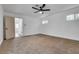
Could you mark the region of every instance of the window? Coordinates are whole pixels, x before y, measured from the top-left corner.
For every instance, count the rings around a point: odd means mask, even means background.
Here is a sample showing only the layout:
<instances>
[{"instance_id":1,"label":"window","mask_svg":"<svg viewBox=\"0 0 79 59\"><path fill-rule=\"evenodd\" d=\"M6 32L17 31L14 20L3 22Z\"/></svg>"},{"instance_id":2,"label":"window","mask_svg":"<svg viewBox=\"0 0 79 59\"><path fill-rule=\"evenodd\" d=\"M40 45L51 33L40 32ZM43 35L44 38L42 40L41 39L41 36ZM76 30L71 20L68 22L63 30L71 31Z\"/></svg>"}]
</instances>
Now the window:
<instances>
[{"instance_id":1,"label":"window","mask_svg":"<svg viewBox=\"0 0 79 59\"><path fill-rule=\"evenodd\" d=\"M48 20L44 20L43 19L42 24L47 24L48 22Z\"/></svg>"},{"instance_id":2,"label":"window","mask_svg":"<svg viewBox=\"0 0 79 59\"><path fill-rule=\"evenodd\" d=\"M79 20L79 13L74 14L68 15L66 17L67 22L68 21Z\"/></svg>"},{"instance_id":3,"label":"window","mask_svg":"<svg viewBox=\"0 0 79 59\"><path fill-rule=\"evenodd\" d=\"M65 20L69 21L74 20L74 14L70 14L72 15L68 15L66 18L68 19Z\"/></svg>"},{"instance_id":4,"label":"window","mask_svg":"<svg viewBox=\"0 0 79 59\"><path fill-rule=\"evenodd\" d=\"M77 14L75 14L75 17L77 21L79 18L79 13Z\"/></svg>"}]
</instances>

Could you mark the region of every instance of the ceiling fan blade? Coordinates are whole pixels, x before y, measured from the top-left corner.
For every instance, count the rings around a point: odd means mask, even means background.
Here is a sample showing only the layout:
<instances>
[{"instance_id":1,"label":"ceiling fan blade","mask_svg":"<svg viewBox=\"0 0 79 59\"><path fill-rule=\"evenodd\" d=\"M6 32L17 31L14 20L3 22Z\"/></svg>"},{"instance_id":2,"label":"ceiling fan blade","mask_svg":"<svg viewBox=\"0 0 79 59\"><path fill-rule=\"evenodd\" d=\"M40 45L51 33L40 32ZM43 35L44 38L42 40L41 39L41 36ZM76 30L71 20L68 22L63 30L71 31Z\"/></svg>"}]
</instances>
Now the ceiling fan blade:
<instances>
[{"instance_id":1,"label":"ceiling fan blade","mask_svg":"<svg viewBox=\"0 0 79 59\"><path fill-rule=\"evenodd\" d=\"M33 9L40 10L40 9L33 7L32 6Z\"/></svg>"},{"instance_id":2,"label":"ceiling fan blade","mask_svg":"<svg viewBox=\"0 0 79 59\"><path fill-rule=\"evenodd\" d=\"M35 11L37 12L33 12L36 13L40 11Z\"/></svg>"},{"instance_id":3,"label":"ceiling fan blade","mask_svg":"<svg viewBox=\"0 0 79 59\"><path fill-rule=\"evenodd\" d=\"M50 11L50 9L44 9L41 11Z\"/></svg>"},{"instance_id":4,"label":"ceiling fan blade","mask_svg":"<svg viewBox=\"0 0 79 59\"><path fill-rule=\"evenodd\" d=\"M46 4L44 4L39 8L44 8Z\"/></svg>"}]
</instances>

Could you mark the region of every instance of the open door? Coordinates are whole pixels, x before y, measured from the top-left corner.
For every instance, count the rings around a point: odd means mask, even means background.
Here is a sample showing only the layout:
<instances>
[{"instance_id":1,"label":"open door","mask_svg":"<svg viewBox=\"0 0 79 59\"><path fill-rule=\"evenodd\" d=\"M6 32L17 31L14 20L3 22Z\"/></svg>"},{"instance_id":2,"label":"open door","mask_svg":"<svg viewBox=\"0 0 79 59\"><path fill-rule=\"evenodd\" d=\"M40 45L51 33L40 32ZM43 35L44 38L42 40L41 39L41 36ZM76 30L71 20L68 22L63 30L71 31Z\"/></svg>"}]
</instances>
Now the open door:
<instances>
[{"instance_id":1,"label":"open door","mask_svg":"<svg viewBox=\"0 0 79 59\"><path fill-rule=\"evenodd\" d=\"M11 39L15 38L15 17L8 16L4 16L4 37L7 41L7 39Z\"/></svg>"}]
</instances>

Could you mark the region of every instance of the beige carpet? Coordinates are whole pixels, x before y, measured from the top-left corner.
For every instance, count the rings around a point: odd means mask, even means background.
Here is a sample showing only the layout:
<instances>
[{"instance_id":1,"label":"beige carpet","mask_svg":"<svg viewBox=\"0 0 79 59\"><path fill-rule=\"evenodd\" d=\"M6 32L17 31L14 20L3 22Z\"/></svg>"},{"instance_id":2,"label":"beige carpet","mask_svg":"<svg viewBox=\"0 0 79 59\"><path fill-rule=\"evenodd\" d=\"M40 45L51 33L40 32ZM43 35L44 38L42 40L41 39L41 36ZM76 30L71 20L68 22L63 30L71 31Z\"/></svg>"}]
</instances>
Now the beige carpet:
<instances>
[{"instance_id":1,"label":"beige carpet","mask_svg":"<svg viewBox=\"0 0 79 59\"><path fill-rule=\"evenodd\" d=\"M40 34L38 35L34 35L20 38L12 39L8 40L4 40L4 41L1 47L0 48L0 53L3 53L8 54L6 53L11 54L68 54L75 53L79 53L79 42L77 41L65 39L53 37L45 35Z\"/></svg>"}]
</instances>

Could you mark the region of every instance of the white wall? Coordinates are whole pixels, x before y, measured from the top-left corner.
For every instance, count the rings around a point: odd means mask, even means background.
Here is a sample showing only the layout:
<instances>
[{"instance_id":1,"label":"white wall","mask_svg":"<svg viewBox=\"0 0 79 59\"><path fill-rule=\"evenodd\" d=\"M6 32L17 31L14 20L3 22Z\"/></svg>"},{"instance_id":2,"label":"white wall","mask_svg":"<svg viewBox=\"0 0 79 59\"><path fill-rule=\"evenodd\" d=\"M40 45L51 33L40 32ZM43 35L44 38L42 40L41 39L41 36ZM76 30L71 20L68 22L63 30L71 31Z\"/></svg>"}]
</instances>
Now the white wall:
<instances>
[{"instance_id":1,"label":"white wall","mask_svg":"<svg viewBox=\"0 0 79 59\"><path fill-rule=\"evenodd\" d=\"M53 15L42 19L45 19L49 21L48 24L44 24L44 25L41 24L40 28L40 32L44 34L55 36L66 38L72 39L75 40L79 40L79 20L73 21L66 21L66 16L70 14L77 13L79 12L79 7L77 8L76 8L64 11Z\"/></svg>"},{"instance_id":2,"label":"white wall","mask_svg":"<svg viewBox=\"0 0 79 59\"><path fill-rule=\"evenodd\" d=\"M23 23L24 27L23 28L23 32L24 36L29 35L41 33L49 35L56 36L60 37L67 38L75 40L79 40L79 20L73 21L66 21L66 16L70 14L77 13L79 12L79 6L78 8L74 8L69 10L66 10L62 12L54 14L51 16L40 19L35 18L21 15L18 16L16 15L13 16L22 17L23 17ZM48 24L43 25L40 21L45 20L43 19L48 20ZM14 15L12 14L8 14L9 15ZM6 14L7 16L7 12Z\"/></svg>"},{"instance_id":3,"label":"white wall","mask_svg":"<svg viewBox=\"0 0 79 59\"><path fill-rule=\"evenodd\" d=\"M24 34L25 37L27 35L38 34L39 32L40 20L36 18L24 16L23 20L24 18L24 23L23 21L24 25L23 29L25 30L23 30Z\"/></svg>"},{"instance_id":4,"label":"white wall","mask_svg":"<svg viewBox=\"0 0 79 59\"><path fill-rule=\"evenodd\" d=\"M3 15L6 16L10 16L14 17L23 18L23 15L19 14L12 13L6 12L4 10Z\"/></svg>"},{"instance_id":5,"label":"white wall","mask_svg":"<svg viewBox=\"0 0 79 59\"><path fill-rule=\"evenodd\" d=\"M23 18L23 36L35 34L38 34L39 33L39 29L40 21L38 18L35 18L27 16L22 15L18 14L20 15L16 14L7 12L4 12L4 15L9 16L18 17Z\"/></svg>"},{"instance_id":6,"label":"white wall","mask_svg":"<svg viewBox=\"0 0 79 59\"><path fill-rule=\"evenodd\" d=\"M1 4L0 7L0 46L3 40L3 10Z\"/></svg>"}]
</instances>

